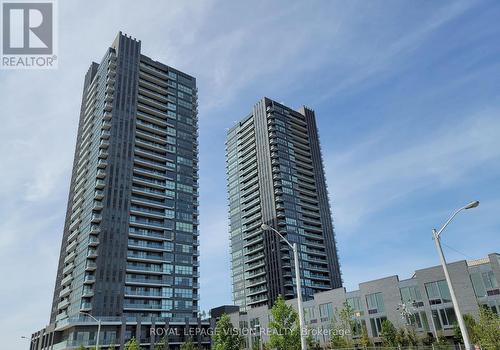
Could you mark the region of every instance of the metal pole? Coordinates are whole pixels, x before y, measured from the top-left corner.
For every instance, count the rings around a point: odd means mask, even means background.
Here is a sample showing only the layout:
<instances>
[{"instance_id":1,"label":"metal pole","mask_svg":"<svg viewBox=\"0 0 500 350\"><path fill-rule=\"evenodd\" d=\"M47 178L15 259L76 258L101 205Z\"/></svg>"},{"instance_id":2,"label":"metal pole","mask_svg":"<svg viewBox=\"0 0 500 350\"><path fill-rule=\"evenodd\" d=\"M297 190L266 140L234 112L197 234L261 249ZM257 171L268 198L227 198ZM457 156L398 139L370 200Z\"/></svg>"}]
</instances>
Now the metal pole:
<instances>
[{"instance_id":1,"label":"metal pole","mask_svg":"<svg viewBox=\"0 0 500 350\"><path fill-rule=\"evenodd\" d=\"M299 322L300 328L301 350L307 350L306 343L306 338L304 333L305 325L304 326L303 311L302 298L301 285L299 261L298 252L298 248L296 243L294 243L293 246L294 259L296 279L297 298L298 302L298 306Z\"/></svg>"},{"instance_id":2,"label":"metal pole","mask_svg":"<svg viewBox=\"0 0 500 350\"><path fill-rule=\"evenodd\" d=\"M299 321L301 345L301 350L307 350L306 339L304 331L305 329L303 314L302 296L301 287L300 270L298 252L298 247L296 243L292 245L279 231L272 227L262 222L261 229L264 230L271 230L276 233L279 237L283 239L286 244L292 248L294 255L294 260L296 280L296 284L298 307Z\"/></svg>"},{"instance_id":3,"label":"metal pole","mask_svg":"<svg viewBox=\"0 0 500 350\"><path fill-rule=\"evenodd\" d=\"M461 313L457 299L452 285L447 266L446 260L444 256L443 251L441 246L440 237L437 231L433 228L433 235L435 242L436 248L440 257L441 262L451 297L454 309L464 342L465 348L467 350L471 350L469 337L465 323Z\"/></svg>"},{"instance_id":4,"label":"metal pole","mask_svg":"<svg viewBox=\"0 0 500 350\"><path fill-rule=\"evenodd\" d=\"M250 319L247 320L248 329L247 327L248 337L248 349L251 350L252 350L252 330L250 324Z\"/></svg>"},{"instance_id":5,"label":"metal pole","mask_svg":"<svg viewBox=\"0 0 500 350\"><path fill-rule=\"evenodd\" d=\"M96 344L96 350L100 349L99 348L100 331L101 327L101 321L99 318L98 323L97 337Z\"/></svg>"}]
</instances>

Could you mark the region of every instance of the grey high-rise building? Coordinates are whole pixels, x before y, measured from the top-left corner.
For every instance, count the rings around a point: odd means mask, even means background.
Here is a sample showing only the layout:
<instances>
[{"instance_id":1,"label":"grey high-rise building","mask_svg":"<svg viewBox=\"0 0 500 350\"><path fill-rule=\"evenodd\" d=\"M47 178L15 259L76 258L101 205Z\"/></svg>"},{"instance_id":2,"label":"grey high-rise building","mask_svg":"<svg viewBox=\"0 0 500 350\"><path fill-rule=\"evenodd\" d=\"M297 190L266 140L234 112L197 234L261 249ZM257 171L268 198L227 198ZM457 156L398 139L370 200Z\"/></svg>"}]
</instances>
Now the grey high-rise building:
<instances>
[{"instance_id":1,"label":"grey high-rise building","mask_svg":"<svg viewBox=\"0 0 500 350\"><path fill-rule=\"evenodd\" d=\"M293 251L271 231L262 232L260 225L265 223L280 231L290 242L298 244L303 295L305 299L311 299L314 293L340 287L342 283L318 135L314 111L305 107L297 111L264 97L254 107L252 113L228 131L226 145L233 289L233 301L243 310L264 305L272 305L279 294L290 300L296 295L294 274Z\"/></svg>"},{"instance_id":2,"label":"grey high-rise building","mask_svg":"<svg viewBox=\"0 0 500 350\"><path fill-rule=\"evenodd\" d=\"M135 319L142 321L151 320L184 320L198 316L199 243L198 236L198 168L197 93L195 78L141 54L141 42L120 33L99 63L92 63L85 77L79 124L67 210L51 314L51 324L59 325L77 318L82 311L106 320ZM109 338L142 337L134 328L119 337L120 331L110 331ZM76 331L65 335L71 342L84 336Z\"/></svg>"}]
</instances>

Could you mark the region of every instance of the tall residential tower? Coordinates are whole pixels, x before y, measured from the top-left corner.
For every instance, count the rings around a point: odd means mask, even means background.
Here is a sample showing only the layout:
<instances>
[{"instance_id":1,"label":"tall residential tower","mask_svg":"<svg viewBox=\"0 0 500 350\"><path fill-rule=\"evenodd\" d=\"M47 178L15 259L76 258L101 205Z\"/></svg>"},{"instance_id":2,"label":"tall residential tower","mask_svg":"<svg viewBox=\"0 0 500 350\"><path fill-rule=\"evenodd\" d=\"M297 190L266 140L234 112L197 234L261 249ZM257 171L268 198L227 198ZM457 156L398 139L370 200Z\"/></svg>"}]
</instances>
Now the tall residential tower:
<instances>
[{"instance_id":1,"label":"tall residential tower","mask_svg":"<svg viewBox=\"0 0 500 350\"><path fill-rule=\"evenodd\" d=\"M128 338L135 337L144 341L149 340L149 333L139 326L156 321L183 321L196 318L198 313L198 255L198 164L197 91L195 78L141 54L141 42L120 33L105 54L100 64L92 63L85 77L74 161L67 210L52 307L51 322L57 330L75 321L83 321L82 311L105 321L118 321L118 326L104 327L100 342L119 344ZM89 345L95 342L95 333L90 329L71 328L57 335L68 344ZM128 325L129 320L136 320L133 326Z\"/></svg>"},{"instance_id":2,"label":"tall residential tower","mask_svg":"<svg viewBox=\"0 0 500 350\"><path fill-rule=\"evenodd\" d=\"M232 265L233 291L234 302L243 310L263 305L272 305L279 294L289 299L296 295L294 277L293 251L271 231L263 232L260 227L264 222L281 232L290 242L298 244L303 295L305 299L311 299L314 293L340 287L342 283L331 215L314 112L306 107L296 111L265 97L254 106L252 113L228 131L226 144Z\"/></svg>"}]
</instances>

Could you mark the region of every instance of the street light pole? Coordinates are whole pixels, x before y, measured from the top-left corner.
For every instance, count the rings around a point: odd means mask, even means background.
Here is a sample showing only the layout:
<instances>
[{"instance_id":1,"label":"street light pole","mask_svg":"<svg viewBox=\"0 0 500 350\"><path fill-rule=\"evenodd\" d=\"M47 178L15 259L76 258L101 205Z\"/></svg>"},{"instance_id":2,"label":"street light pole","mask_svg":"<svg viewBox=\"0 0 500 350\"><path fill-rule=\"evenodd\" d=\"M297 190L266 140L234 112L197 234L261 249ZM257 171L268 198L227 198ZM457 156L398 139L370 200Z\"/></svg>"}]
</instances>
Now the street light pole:
<instances>
[{"instance_id":1,"label":"street light pole","mask_svg":"<svg viewBox=\"0 0 500 350\"><path fill-rule=\"evenodd\" d=\"M100 328L101 330L101 320L96 319L95 317L88 313L80 311L80 314L85 315L91 318L97 322L98 326L97 332L96 347L95 349L98 350L99 348Z\"/></svg>"},{"instance_id":2,"label":"street light pole","mask_svg":"<svg viewBox=\"0 0 500 350\"><path fill-rule=\"evenodd\" d=\"M294 259L296 280L297 299L298 305L299 322L300 330L301 350L307 350L306 343L306 339L305 335L303 331L305 328L303 314L302 294L301 289L301 283L299 265L298 251L298 247L296 243L292 244L278 231L272 227L262 222L261 229L264 230L270 230L277 234L280 238L284 240L292 249L294 255Z\"/></svg>"},{"instance_id":3,"label":"street light pole","mask_svg":"<svg viewBox=\"0 0 500 350\"><path fill-rule=\"evenodd\" d=\"M446 260L442 249L440 237L443 231L453 219L456 215L462 211L474 208L479 205L479 201L474 201L455 211L439 231L432 229L433 236L443 269L455 312L466 350L471 350L471 345L467 329L462 315L459 306L458 301L456 297L454 289L452 285L449 273Z\"/></svg>"}]
</instances>

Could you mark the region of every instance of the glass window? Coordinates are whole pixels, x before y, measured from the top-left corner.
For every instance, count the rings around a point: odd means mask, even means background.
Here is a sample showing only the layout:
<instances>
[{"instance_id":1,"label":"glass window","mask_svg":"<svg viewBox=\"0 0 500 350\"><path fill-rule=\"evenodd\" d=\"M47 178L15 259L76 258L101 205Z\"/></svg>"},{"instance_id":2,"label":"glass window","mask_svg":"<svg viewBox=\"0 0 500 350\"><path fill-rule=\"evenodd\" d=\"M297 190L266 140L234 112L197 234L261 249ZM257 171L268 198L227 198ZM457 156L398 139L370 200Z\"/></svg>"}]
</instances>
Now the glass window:
<instances>
[{"instance_id":1,"label":"glass window","mask_svg":"<svg viewBox=\"0 0 500 350\"><path fill-rule=\"evenodd\" d=\"M451 302L451 296L449 291L448 286L445 280L442 280L437 282L441 297L444 303L445 302Z\"/></svg>"},{"instance_id":2,"label":"glass window","mask_svg":"<svg viewBox=\"0 0 500 350\"><path fill-rule=\"evenodd\" d=\"M482 278L480 273L476 272L478 273L471 273L470 276L473 286L475 293L477 297L484 297L487 295L486 290L484 286Z\"/></svg>"},{"instance_id":3,"label":"glass window","mask_svg":"<svg viewBox=\"0 0 500 350\"><path fill-rule=\"evenodd\" d=\"M322 321L326 321L330 319L332 317L333 313L333 307L332 303L327 303L323 304L320 304L319 308L320 316L320 317Z\"/></svg>"},{"instance_id":4,"label":"glass window","mask_svg":"<svg viewBox=\"0 0 500 350\"><path fill-rule=\"evenodd\" d=\"M379 336L382 329L382 323L385 319L386 321L386 317L381 317L377 318L370 318L370 322L373 335L373 336L377 337Z\"/></svg>"},{"instance_id":5,"label":"glass window","mask_svg":"<svg viewBox=\"0 0 500 350\"><path fill-rule=\"evenodd\" d=\"M427 294L429 299L438 299L440 298L439 291L435 282L431 282L433 283L426 283L425 286Z\"/></svg>"},{"instance_id":6,"label":"glass window","mask_svg":"<svg viewBox=\"0 0 500 350\"><path fill-rule=\"evenodd\" d=\"M441 281L430 282L425 284L425 288L430 302L430 304L438 304L442 303L451 302L451 298L447 284L445 280L439 280Z\"/></svg>"},{"instance_id":7,"label":"glass window","mask_svg":"<svg viewBox=\"0 0 500 350\"><path fill-rule=\"evenodd\" d=\"M358 297L353 297L351 298L347 298L347 300L346 300L349 306L355 311L362 311L360 298Z\"/></svg>"},{"instance_id":8,"label":"glass window","mask_svg":"<svg viewBox=\"0 0 500 350\"><path fill-rule=\"evenodd\" d=\"M498 284L496 279L493 273L493 271L490 271L482 273L482 278L485 286L487 290L498 288Z\"/></svg>"},{"instance_id":9,"label":"glass window","mask_svg":"<svg viewBox=\"0 0 500 350\"><path fill-rule=\"evenodd\" d=\"M313 307L305 307L304 310L305 322L310 323L311 323L312 320L315 320L315 308Z\"/></svg>"},{"instance_id":10,"label":"glass window","mask_svg":"<svg viewBox=\"0 0 500 350\"><path fill-rule=\"evenodd\" d=\"M367 305L370 313L384 312L385 310L382 293L378 293L368 294L366 297Z\"/></svg>"},{"instance_id":11,"label":"glass window","mask_svg":"<svg viewBox=\"0 0 500 350\"><path fill-rule=\"evenodd\" d=\"M400 289L402 301L406 302L410 301L411 302L416 301L420 301L422 300L420 291L418 287L419 286L410 286L408 287L404 287Z\"/></svg>"},{"instance_id":12,"label":"glass window","mask_svg":"<svg viewBox=\"0 0 500 350\"><path fill-rule=\"evenodd\" d=\"M432 310L432 317L434 325L437 331L442 330L442 325L439 317L438 310Z\"/></svg>"}]
</instances>

